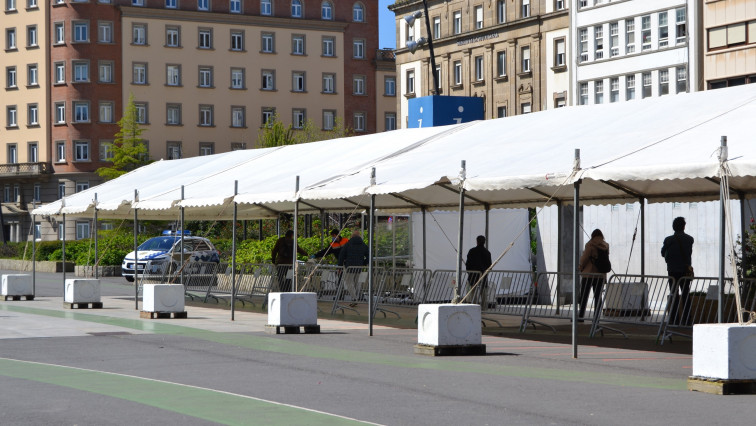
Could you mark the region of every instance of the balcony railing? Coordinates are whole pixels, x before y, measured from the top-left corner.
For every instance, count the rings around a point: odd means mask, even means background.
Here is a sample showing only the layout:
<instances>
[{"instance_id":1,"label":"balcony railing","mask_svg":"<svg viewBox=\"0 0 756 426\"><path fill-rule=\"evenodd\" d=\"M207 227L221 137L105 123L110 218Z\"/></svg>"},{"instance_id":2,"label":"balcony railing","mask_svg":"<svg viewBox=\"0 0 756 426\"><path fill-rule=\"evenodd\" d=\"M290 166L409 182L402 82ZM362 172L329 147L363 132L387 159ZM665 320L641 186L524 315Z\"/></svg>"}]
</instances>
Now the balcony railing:
<instances>
[{"instance_id":1,"label":"balcony railing","mask_svg":"<svg viewBox=\"0 0 756 426\"><path fill-rule=\"evenodd\" d=\"M39 162L35 163L22 163L0 164L0 177L21 176L33 176L52 173L53 169L51 163L44 163Z\"/></svg>"},{"instance_id":2,"label":"balcony railing","mask_svg":"<svg viewBox=\"0 0 756 426\"><path fill-rule=\"evenodd\" d=\"M379 61L388 61L395 62L395 53L393 49L378 49L376 53L376 60Z\"/></svg>"}]
</instances>

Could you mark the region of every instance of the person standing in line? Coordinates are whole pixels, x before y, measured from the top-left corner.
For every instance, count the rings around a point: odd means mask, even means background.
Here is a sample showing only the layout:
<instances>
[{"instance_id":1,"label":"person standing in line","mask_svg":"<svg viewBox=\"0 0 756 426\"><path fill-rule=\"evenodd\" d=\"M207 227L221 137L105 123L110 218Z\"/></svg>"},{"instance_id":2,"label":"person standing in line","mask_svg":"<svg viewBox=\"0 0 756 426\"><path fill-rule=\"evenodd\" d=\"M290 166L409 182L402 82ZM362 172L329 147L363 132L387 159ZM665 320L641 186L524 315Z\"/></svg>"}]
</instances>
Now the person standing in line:
<instances>
[{"instance_id":1,"label":"person standing in line","mask_svg":"<svg viewBox=\"0 0 756 426\"><path fill-rule=\"evenodd\" d=\"M360 267L368 265L369 249L362 239L360 230L356 229L352 232L352 236L346 244L340 249L338 265L343 267L347 272L345 286L353 301L359 299L359 294L360 290L357 284L357 280L359 276L360 269L348 271L350 267Z\"/></svg>"},{"instance_id":2,"label":"person standing in line","mask_svg":"<svg viewBox=\"0 0 756 426\"><path fill-rule=\"evenodd\" d=\"M486 240L485 236L479 234L476 238L477 245L468 251L467 257L465 262L468 280L468 285L472 288L478 281L482 273L488 269L492 264L492 260L490 252L485 246ZM481 296L477 298L483 309L487 308L484 304L486 300L487 282L487 276L485 276L478 285L479 289L476 293Z\"/></svg>"},{"instance_id":3,"label":"person standing in line","mask_svg":"<svg viewBox=\"0 0 756 426\"><path fill-rule=\"evenodd\" d=\"M601 271L596 264L602 250L606 252L605 254L608 258L609 250L609 245L604 239L603 232L599 229L595 229L591 234L591 239L585 244L585 248L580 258L578 268L581 274L593 274L585 277L581 277L581 281L579 299L579 322L584 318L590 291L593 290L593 304L594 314L597 311L603 285L606 281L606 273Z\"/></svg>"},{"instance_id":4,"label":"person standing in line","mask_svg":"<svg viewBox=\"0 0 756 426\"><path fill-rule=\"evenodd\" d=\"M291 291L291 286L292 280L287 278L288 272L292 269L294 258L293 252L295 243L293 239L293 230L287 230L284 236L277 240L272 250L271 255L273 264L276 265L276 270L279 288L280 292L287 292ZM307 252L297 245L296 248L299 255L307 256Z\"/></svg>"},{"instance_id":5,"label":"person standing in line","mask_svg":"<svg viewBox=\"0 0 756 426\"><path fill-rule=\"evenodd\" d=\"M667 265L667 271L670 278L668 283L671 297L668 321L670 325L691 325L689 296L692 273L692 254L694 238L684 232L686 224L684 217L676 217L672 225L674 234L665 238L661 250L661 254L664 258ZM678 317L680 305L682 303L682 315Z\"/></svg>"},{"instance_id":6,"label":"person standing in line","mask_svg":"<svg viewBox=\"0 0 756 426\"><path fill-rule=\"evenodd\" d=\"M311 259L317 259L322 258L329 254L333 254L338 260L341 249L349 240L349 239L339 236L339 229L333 229L330 233L332 240L328 247L324 249L317 252L310 256Z\"/></svg>"}]
</instances>

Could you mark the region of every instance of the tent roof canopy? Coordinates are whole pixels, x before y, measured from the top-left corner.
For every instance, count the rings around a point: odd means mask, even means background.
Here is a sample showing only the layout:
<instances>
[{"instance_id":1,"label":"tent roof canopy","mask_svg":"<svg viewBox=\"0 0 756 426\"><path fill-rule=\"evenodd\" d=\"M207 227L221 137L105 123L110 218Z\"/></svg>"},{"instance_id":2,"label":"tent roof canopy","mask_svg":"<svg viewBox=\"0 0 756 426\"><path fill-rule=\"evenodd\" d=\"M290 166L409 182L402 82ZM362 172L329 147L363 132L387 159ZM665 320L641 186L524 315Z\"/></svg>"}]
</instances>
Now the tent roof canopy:
<instances>
[{"instance_id":1,"label":"tent roof canopy","mask_svg":"<svg viewBox=\"0 0 756 426\"><path fill-rule=\"evenodd\" d=\"M140 219L178 219L180 206L184 206L186 216L195 219L231 219L234 200L238 203L238 219L274 218L281 212L291 212L298 198L300 213L361 210L368 207L370 195L376 195L376 208L385 212L407 212L422 209L456 209L459 201L459 186L462 181L466 192L466 207L472 209L536 206L557 203L572 204L574 183L580 179L581 204L621 203L646 198L649 202L700 201L719 199L719 149L721 135L728 136L729 183L733 193L751 197L756 193L756 144L751 141L753 131L750 121L756 114L756 84L732 88L613 104L563 108L531 114L441 127L402 130L281 147L247 150L176 160L155 162L112 180L33 210L33 214L93 217L96 193L98 213L100 218L133 218L135 207ZM376 184L371 184L371 169L376 168ZM295 177L300 176L300 191L295 193ZM466 176L461 177L461 162L466 161ZM580 161L575 161L575 150L580 149Z\"/></svg>"}]
</instances>

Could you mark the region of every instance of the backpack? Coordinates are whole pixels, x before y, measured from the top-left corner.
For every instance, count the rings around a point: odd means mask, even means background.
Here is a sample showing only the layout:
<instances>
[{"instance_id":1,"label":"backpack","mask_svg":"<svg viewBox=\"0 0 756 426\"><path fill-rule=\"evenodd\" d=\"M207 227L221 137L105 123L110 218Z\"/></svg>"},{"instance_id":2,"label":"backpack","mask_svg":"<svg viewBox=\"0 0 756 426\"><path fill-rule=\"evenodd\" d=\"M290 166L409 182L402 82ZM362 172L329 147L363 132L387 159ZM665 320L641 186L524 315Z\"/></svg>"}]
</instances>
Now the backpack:
<instances>
[{"instance_id":1,"label":"backpack","mask_svg":"<svg viewBox=\"0 0 756 426\"><path fill-rule=\"evenodd\" d=\"M597 249L597 257L592 259L593 264L600 273L609 273L612 269L608 250Z\"/></svg>"}]
</instances>

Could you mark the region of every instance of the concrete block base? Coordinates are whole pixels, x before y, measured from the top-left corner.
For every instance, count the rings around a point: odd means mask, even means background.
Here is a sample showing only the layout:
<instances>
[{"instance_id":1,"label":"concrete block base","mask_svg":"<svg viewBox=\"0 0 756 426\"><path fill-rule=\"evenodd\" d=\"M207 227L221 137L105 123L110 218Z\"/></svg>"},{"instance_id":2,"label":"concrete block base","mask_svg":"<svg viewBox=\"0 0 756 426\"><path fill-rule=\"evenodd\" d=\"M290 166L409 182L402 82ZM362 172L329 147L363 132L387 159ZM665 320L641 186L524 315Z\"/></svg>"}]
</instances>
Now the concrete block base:
<instances>
[{"instance_id":1,"label":"concrete block base","mask_svg":"<svg viewBox=\"0 0 756 426\"><path fill-rule=\"evenodd\" d=\"M185 290L183 285L179 284L143 284L143 312L152 313L179 313L184 312L185 304Z\"/></svg>"},{"instance_id":2,"label":"concrete block base","mask_svg":"<svg viewBox=\"0 0 756 426\"><path fill-rule=\"evenodd\" d=\"M65 283L64 303L73 303L77 304L84 303L98 303L101 301L100 290L100 279L67 279Z\"/></svg>"},{"instance_id":3,"label":"concrete block base","mask_svg":"<svg viewBox=\"0 0 756 426\"><path fill-rule=\"evenodd\" d=\"M312 292L287 292L283 293L269 293L268 298L268 326L282 326L287 327L310 326L317 326L317 294Z\"/></svg>"},{"instance_id":4,"label":"concrete block base","mask_svg":"<svg viewBox=\"0 0 756 426\"><path fill-rule=\"evenodd\" d=\"M486 344L474 345L460 345L438 346L416 344L414 347L414 353L416 354L434 356L448 356L471 355L486 355Z\"/></svg>"},{"instance_id":5,"label":"concrete block base","mask_svg":"<svg viewBox=\"0 0 756 426\"><path fill-rule=\"evenodd\" d=\"M33 296L34 294L31 274L2 274L2 296Z\"/></svg>"},{"instance_id":6,"label":"concrete block base","mask_svg":"<svg viewBox=\"0 0 756 426\"><path fill-rule=\"evenodd\" d=\"M756 380L723 380L692 376L688 378L687 385L687 390L712 394L723 395L733 395L756 394Z\"/></svg>"},{"instance_id":7,"label":"concrete block base","mask_svg":"<svg viewBox=\"0 0 756 426\"><path fill-rule=\"evenodd\" d=\"M476 304L421 304L418 308L418 343L418 347L426 347L443 348L435 352L449 352L452 347L460 347L461 352L468 352L470 349L461 349L466 347L478 349L471 349L477 352L486 347L482 343L481 306Z\"/></svg>"},{"instance_id":8,"label":"concrete block base","mask_svg":"<svg viewBox=\"0 0 756 426\"><path fill-rule=\"evenodd\" d=\"M749 380L756 381L756 324L747 325L731 324L696 324L693 329L693 355L692 376L710 379L727 381L738 380Z\"/></svg>"}]
</instances>

